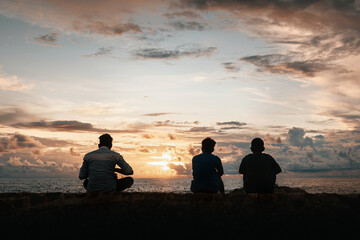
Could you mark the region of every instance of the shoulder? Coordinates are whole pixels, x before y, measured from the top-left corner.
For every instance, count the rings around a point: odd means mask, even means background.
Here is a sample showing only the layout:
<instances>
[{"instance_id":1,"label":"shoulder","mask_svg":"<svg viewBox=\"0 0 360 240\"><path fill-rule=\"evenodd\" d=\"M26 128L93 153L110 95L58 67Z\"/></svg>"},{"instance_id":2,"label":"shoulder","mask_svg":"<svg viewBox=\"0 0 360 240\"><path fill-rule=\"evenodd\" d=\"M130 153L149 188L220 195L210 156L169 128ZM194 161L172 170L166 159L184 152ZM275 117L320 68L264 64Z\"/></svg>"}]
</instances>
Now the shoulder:
<instances>
[{"instance_id":1,"label":"shoulder","mask_svg":"<svg viewBox=\"0 0 360 240\"><path fill-rule=\"evenodd\" d=\"M254 156L254 154L250 154L246 155L243 159L243 161L248 161L248 160L253 158Z\"/></svg>"},{"instance_id":2,"label":"shoulder","mask_svg":"<svg viewBox=\"0 0 360 240\"><path fill-rule=\"evenodd\" d=\"M262 153L263 157L271 160L275 160L274 159L270 154L263 153L263 155Z\"/></svg>"},{"instance_id":3,"label":"shoulder","mask_svg":"<svg viewBox=\"0 0 360 240\"><path fill-rule=\"evenodd\" d=\"M87 158L88 158L92 155L97 153L98 150L94 150L94 151L89 152L84 155L84 159Z\"/></svg>"},{"instance_id":4,"label":"shoulder","mask_svg":"<svg viewBox=\"0 0 360 240\"><path fill-rule=\"evenodd\" d=\"M120 153L110 150L109 152L113 157L114 158L117 160L122 159L123 159L123 157Z\"/></svg>"},{"instance_id":5,"label":"shoulder","mask_svg":"<svg viewBox=\"0 0 360 240\"><path fill-rule=\"evenodd\" d=\"M216 155L211 154L212 158L217 161L221 161L220 157L219 157Z\"/></svg>"},{"instance_id":6,"label":"shoulder","mask_svg":"<svg viewBox=\"0 0 360 240\"><path fill-rule=\"evenodd\" d=\"M198 159L202 158L202 155L204 154L197 154L199 155L195 155L192 159L193 161Z\"/></svg>"}]
</instances>

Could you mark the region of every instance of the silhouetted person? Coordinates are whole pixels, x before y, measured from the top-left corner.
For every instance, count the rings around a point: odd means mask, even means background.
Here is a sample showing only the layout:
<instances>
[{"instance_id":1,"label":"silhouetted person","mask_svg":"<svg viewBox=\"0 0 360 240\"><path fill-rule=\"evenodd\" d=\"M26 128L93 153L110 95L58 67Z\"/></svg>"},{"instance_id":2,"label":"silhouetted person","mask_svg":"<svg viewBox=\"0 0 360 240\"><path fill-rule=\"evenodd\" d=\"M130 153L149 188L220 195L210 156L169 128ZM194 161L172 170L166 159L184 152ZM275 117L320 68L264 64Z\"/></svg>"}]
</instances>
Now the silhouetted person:
<instances>
[{"instance_id":1,"label":"silhouetted person","mask_svg":"<svg viewBox=\"0 0 360 240\"><path fill-rule=\"evenodd\" d=\"M202 153L192 158L193 179L191 183L191 191L195 193L201 193L199 192L210 193L215 193L219 192L224 193L224 186L221 177L224 173L223 168L221 161L219 157L212 154L214 150L216 143L213 139L209 138L205 138L202 142Z\"/></svg>"},{"instance_id":2,"label":"silhouetted person","mask_svg":"<svg viewBox=\"0 0 360 240\"><path fill-rule=\"evenodd\" d=\"M133 175L133 170L130 166L119 153L110 150L112 147L112 137L108 134L102 134L99 138L98 150L88 153L84 157L82 167L80 168L79 179L85 179L84 184L85 189L90 193L95 192L119 192L131 187L134 181L133 178L129 177L118 179L115 171L124 175ZM117 165L121 168L119 169L114 167Z\"/></svg>"},{"instance_id":3,"label":"silhouetted person","mask_svg":"<svg viewBox=\"0 0 360 240\"><path fill-rule=\"evenodd\" d=\"M243 174L243 178L244 188L247 193L272 193L275 185L276 179L276 175L282 171L280 167L273 157L268 154L262 153L265 149L263 140L259 138L254 138L251 143L251 150L253 153L248 155L244 157L240 165L239 169L239 173Z\"/></svg>"}]
</instances>

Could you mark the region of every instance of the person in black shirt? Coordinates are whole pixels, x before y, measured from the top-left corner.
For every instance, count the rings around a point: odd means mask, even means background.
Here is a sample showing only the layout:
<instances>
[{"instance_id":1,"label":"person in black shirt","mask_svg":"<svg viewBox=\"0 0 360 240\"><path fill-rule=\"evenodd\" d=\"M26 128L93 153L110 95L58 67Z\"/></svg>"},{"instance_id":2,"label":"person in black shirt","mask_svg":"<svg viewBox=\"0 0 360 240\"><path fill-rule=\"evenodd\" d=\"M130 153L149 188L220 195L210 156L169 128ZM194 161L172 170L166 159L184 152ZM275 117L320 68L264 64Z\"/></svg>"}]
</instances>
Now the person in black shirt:
<instances>
[{"instance_id":1,"label":"person in black shirt","mask_svg":"<svg viewBox=\"0 0 360 240\"><path fill-rule=\"evenodd\" d=\"M280 167L273 157L268 154L262 153L265 149L263 140L259 138L254 138L251 143L251 150L253 153L248 155L243 158L239 168L239 173L243 174L243 178L244 188L246 193L272 193L275 185L276 179L276 175L282 171Z\"/></svg>"}]
</instances>

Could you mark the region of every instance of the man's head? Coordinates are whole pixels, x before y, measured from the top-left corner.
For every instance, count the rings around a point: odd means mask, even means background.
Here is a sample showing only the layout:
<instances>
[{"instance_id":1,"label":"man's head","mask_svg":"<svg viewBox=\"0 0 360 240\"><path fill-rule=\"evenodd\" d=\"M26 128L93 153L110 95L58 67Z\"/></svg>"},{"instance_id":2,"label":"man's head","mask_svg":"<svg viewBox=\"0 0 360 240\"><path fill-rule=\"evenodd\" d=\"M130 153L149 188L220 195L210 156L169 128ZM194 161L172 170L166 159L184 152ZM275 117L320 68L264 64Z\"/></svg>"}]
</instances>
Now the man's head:
<instances>
[{"instance_id":1,"label":"man's head","mask_svg":"<svg viewBox=\"0 0 360 240\"><path fill-rule=\"evenodd\" d=\"M216 144L216 142L212 139L208 137L206 138L202 141L202 151L206 153L212 153L214 150L214 148Z\"/></svg>"},{"instance_id":2,"label":"man's head","mask_svg":"<svg viewBox=\"0 0 360 240\"><path fill-rule=\"evenodd\" d=\"M112 141L113 141L112 137L108 134L104 134L100 136L99 139L99 143L98 145L100 149L101 146L105 146L109 148L110 150L112 146Z\"/></svg>"},{"instance_id":3,"label":"man's head","mask_svg":"<svg viewBox=\"0 0 360 240\"><path fill-rule=\"evenodd\" d=\"M263 140L259 138L256 138L251 141L251 151L254 153L260 153L264 151L265 149Z\"/></svg>"}]
</instances>

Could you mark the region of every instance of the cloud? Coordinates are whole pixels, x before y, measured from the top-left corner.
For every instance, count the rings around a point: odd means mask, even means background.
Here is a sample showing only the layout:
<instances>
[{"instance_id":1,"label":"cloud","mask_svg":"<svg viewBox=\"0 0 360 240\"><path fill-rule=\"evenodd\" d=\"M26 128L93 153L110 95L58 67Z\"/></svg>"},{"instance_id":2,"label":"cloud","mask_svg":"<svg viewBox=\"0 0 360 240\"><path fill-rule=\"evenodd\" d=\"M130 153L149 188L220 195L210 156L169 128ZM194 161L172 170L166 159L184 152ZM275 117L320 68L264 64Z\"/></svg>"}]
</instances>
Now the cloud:
<instances>
[{"instance_id":1,"label":"cloud","mask_svg":"<svg viewBox=\"0 0 360 240\"><path fill-rule=\"evenodd\" d=\"M54 32L47 34L38 36L34 38L35 42L36 43L43 46L58 46L57 41L59 40L57 39L60 34L56 32Z\"/></svg>"},{"instance_id":2,"label":"cloud","mask_svg":"<svg viewBox=\"0 0 360 240\"><path fill-rule=\"evenodd\" d=\"M196 21L172 21L174 22L170 22L170 26L172 26L175 30L180 31L184 31L188 30L193 31L203 31L207 29L207 24L198 22Z\"/></svg>"},{"instance_id":3,"label":"cloud","mask_svg":"<svg viewBox=\"0 0 360 240\"><path fill-rule=\"evenodd\" d=\"M5 0L0 2L0 13L6 16L20 18L32 24L38 25L44 28L48 28L70 33L77 32L75 33L95 34L107 37L114 36L121 36L126 33L138 33L142 31L142 27L128 20L141 6L145 9L156 11L158 6L157 1L150 2L137 0L133 1L116 0L92 1L83 2L79 1L37 0L30 2L16 0L12 1ZM52 40L51 36L39 40L45 40L47 44Z\"/></svg>"},{"instance_id":4,"label":"cloud","mask_svg":"<svg viewBox=\"0 0 360 240\"><path fill-rule=\"evenodd\" d=\"M134 52L134 56L146 59L177 59L181 57L196 57L207 56L213 53L217 48L214 47L202 48L196 45L182 45L172 50L160 48L145 48L138 50Z\"/></svg>"},{"instance_id":5,"label":"cloud","mask_svg":"<svg viewBox=\"0 0 360 240\"><path fill-rule=\"evenodd\" d=\"M186 11L182 11L169 13L169 12L163 14L163 16L164 16L170 19L178 18L180 17L188 19L203 19L201 15L194 11L190 11L188 10Z\"/></svg>"},{"instance_id":6,"label":"cloud","mask_svg":"<svg viewBox=\"0 0 360 240\"><path fill-rule=\"evenodd\" d=\"M164 120L166 121L155 121L151 124L156 127L169 127L180 128L187 127L195 125L196 125L200 122L196 121L192 122L186 121L181 122L169 120Z\"/></svg>"},{"instance_id":7,"label":"cloud","mask_svg":"<svg viewBox=\"0 0 360 240\"><path fill-rule=\"evenodd\" d=\"M240 71L240 67L239 64L238 64L234 62L225 62L221 64L223 65L223 66L227 71L232 72L236 72Z\"/></svg>"},{"instance_id":8,"label":"cloud","mask_svg":"<svg viewBox=\"0 0 360 240\"><path fill-rule=\"evenodd\" d=\"M86 57L93 57L108 56L112 54L114 48L112 47L101 47L103 48L99 48L96 53L88 55L83 55Z\"/></svg>"},{"instance_id":9,"label":"cloud","mask_svg":"<svg viewBox=\"0 0 360 240\"><path fill-rule=\"evenodd\" d=\"M175 113L167 112L165 113L151 113L143 114L142 116L156 117L161 116L172 114L176 114Z\"/></svg>"},{"instance_id":10,"label":"cloud","mask_svg":"<svg viewBox=\"0 0 360 240\"><path fill-rule=\"evenodd\" d=\"M168 136L170 140L176 140L179 138L175 135L170 133L168 133Z\"/></svg>"},{"instance_id":11,"label":"cloud","mask_svg":"<svg viewBox=\"0 0 360 240\"><path fill-rule=\"evenodd\" d=\"M224 130L241 129L243 129L247 124L247 123L235 121L230 121L228 122L216 122L217 126L221 126L221 128L219 129Z\"/></svg>"},{"instance_id":12,"label":"cloud","mask_svg":"<svg viewBox=\"0 0 360 240\"><path fill-rule=\"evenodd\" d=\"M266 53L241 56L239 60L255 65L257 71L262 73L266 72L288 76L290 80L301 80L319 89L324 99L316 97L316 101L311 101L315 108L326 108L328 113L333 113L340 109L347 115L355 116L360 114L359 110L354 111L353 106L360 101L360 93L353 87L359 85L360 72L354 65L359 62L360 50L360 5L358 1L320 1L316 0L304 1L292 0L286 1L276 0L264 1L260 0L244 1L228 0L224 1L212 0L180 0L177 6L180 11L193 11L198 13L223 12L229 14L226 21L234 26L234 28L271 45L276 50L270 50ZM360 126L347 118L337 117L343 123L352 128ZM236 60L222 63L226 70L233 71ZM224 21L220 16L218 21ZM319 116L324 113L319 111Z\"/></svg>"},{"instance_id":13,"label":"cloud","mask_svg":"<svg viewBox=\"0 0 360 240\"><path fill-rule=\"evenodd\" d=\"M99 21L93 21L89 20L91 21L86 21L85 23L81 21L76 22L73 24L74 30L79 31L85 33L93 34L97 34L109 37L110 36L120 36L124 34L125 33L141 33L142 31L141 27L139 25L131 23L119 24L109 24Z\"/></svg>"},{"instance_id":14,"label":"cloud","mask_svg":"<svg viewBox=\"0 0 360 240\"><path fill-rule=\"evenodd\" d=\"M264 142L267 142L269 144L282 144L282 142L281 137L275 137L269 134L266 134L264 138L263 137Z\"/></svg>"},{"instance_id":15,"label":"cloud","mask_svg":"<svg viewBox=\"0 0 360 240\"><path fill-rule=\"evenodd\" d=\"M33 159L29 158L25 159L21 157L13 156L8 157L0 159L2 163L0 168L0 172L1 176L8 177L70 177L74 177L78 174L79 168L73 164L64 162L58 161L58 156L52 155L53 160L47 159L42 160L38 158Z\"/></svg>"},{"instance_id":16,"label":"cloud","mask_svg":"<svg viewBox=\"0 0 360 240\"><path fill-rule=\"evenodd\" d=\"M43 121L31 122L24 122L13 124L10 126L18 128L41 129L53 131L58 131L81 132L93 132L102 133L106 132L119 133L137 133L141 131L137 129L120 130L114 129L108 129L96 128L90 123L86 123L74 120L67 120L49 121L41 120Z\"/></svg>"},{"instance_id":17,"label":"cloud","mask_svg":"<svg viewBox=\"0 0 360 240\"><path fill-rule=\"evenodd\" d=\"M149 134L144 134L143 133L142 138L147 139L152 139L156 136Z\"/></svg>"},{"instance_id":18,"label":"cloud","mask_svg":"<svg viewBox=\"0 0 360 240\"><path fill-rule=\"evenodd\" d=\"M69 150L71 155L74 156L80 156L80 154L75 152L73 147L72 146Z\"/></svg>"},{"instance_id":19,"label":"cloud","mask_svg":"<svg viewBox=\"0 0 360 240\"><path fill-rule=\"evenodd\" d=\"M344 110L328 110L326 113L326 114L334 117L339 118L344 122L356 127L360 127L359 123L360 119L360 111L348 111L348 109Z\"/></svg>"},{"instance_id":20,"label":"cloud","mask_svg":"<svg viewBox=\"0 0 360 240\"><path fill-rule=\"evenodd\" d=\"M33 119L37 116L30 114L21 107L9 107L3 106L5 107L0 107L0 124L7 125L15 123L21 120L28 119Z\"/></svg>"},{"instance_id":21,"label":"cloud","mask_svg":"<svg viewBox=\"0 0 360 240\"><path fill-rule=\"evenodd\" d=\"M185 164L187 165L180 164L168 163L167 165L170 169L175 170L177 175L190 175L192 171L191 168L190 164Z\"/></svg>"},{"instance_id":22,"label":"cloud","mask_svg":"<svg viewBox=\"0 0 360 240\"><path fill-rule=\"evenodd\" d=\"M189 152L191 156L195 156L199 154L200 154L201 151L200 148L196 147L194 147L191 145L190 144L188 148L188 152Z\"/></svg>"},{"instance_id":23,"label":"cloud","mask_svg":"<svg viewBox=\"0 0 360 240\"><path fill-rule=\"evenodd\" d=\"M314 77L315 73L330 69L330 64L325 63L321 60L318 59L302 61L300 60L293 60L291 56L287 55L279 54L269 54L267 55L257 55L249 56L241 58L241 60L251 63L258 67L258 71L263 72L267 71L272 73L285 74L294 74L305 77Z\"/></svg>"},{"instance_id":24,"label":"cloud","mask_svg":"<svg viewBox=\"0 0 360 240\"><path fill-rule=\"evenodd\" d=\"M188 132L196 133L203 132L213 132L216 130L212 127L193 127L189 129Z\"/></svg>"},{"instance_id":25,"label":"cloud","mask_svg":"<svg viewBox=\"0 0 360 240\"><path fill-rule=\"evenodd\" d=\"M11 137L4 137L0 138L0 154L11 152L19 150L29 149L34 150L40 149L44 147L39 141L31 137L19 133L15 133L11 135L9 136Z\"/></svg>"},{"instance_id":26,"label":"cloud","mask_svg":"<svg viewBox=\"0 0 360 240\"><path fill-rule=\"evenodd\" d=\"M15 75L8 75L2 70L2 66L0 66L0 90L7 91L18 91L20 92L33 87L33 84L26 83L17 76Z\"/></svg>"},{"instance_id":27,"label":"cloud","mask_svg":"<svg viewBox=\"0 0 360 240\"><path fill-rule=\"evenodd\" d=\"M292 146L302 147L301 148L308 146L313 147L313 142L311 138L307 137L304 138L305 134L305 133L304 129L294 127L288 131L288 133L289 139L288 137L289 143Z\"/></svg>"}]
</instances>

